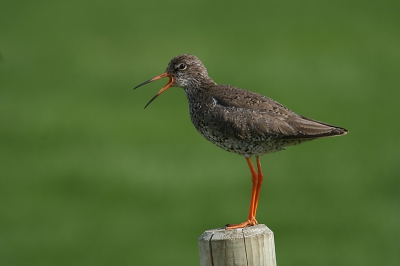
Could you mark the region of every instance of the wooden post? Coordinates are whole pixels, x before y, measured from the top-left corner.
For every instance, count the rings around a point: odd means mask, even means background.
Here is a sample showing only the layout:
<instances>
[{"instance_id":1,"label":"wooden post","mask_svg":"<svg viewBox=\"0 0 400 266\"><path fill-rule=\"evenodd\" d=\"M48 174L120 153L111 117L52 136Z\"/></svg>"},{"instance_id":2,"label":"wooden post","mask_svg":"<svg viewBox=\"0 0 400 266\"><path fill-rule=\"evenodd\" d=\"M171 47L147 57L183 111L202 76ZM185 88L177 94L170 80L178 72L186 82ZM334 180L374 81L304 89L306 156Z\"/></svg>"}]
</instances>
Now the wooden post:
<instances>
[{"instance_id":1,"label":"wooden post","mask_svg":"<svg viewBox=\"0 0 400 266\"><path fill-rule=\"evenodd\" d=\"M207 230L198 239L199 246L200 264L202 266L218 266L222 265L227 266L276 266L276 260L274 238L273 233L265 224L260 224L255 226L251 226L239 229L226 230L223 228Z\"/></svg>"}]
</instances>

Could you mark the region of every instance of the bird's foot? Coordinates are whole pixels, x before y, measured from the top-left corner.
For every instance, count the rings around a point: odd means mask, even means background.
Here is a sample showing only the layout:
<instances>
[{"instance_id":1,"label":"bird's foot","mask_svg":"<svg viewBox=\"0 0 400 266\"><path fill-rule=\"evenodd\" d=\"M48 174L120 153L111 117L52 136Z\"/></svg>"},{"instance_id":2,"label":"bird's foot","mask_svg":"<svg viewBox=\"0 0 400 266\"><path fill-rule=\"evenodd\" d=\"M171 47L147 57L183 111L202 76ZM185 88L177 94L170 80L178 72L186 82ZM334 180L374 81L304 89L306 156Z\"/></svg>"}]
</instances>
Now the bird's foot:
<instances>
[{"instance_id":1,"label":"bird's foot","mask_svg":"<svg viewBox=\"0 0 400 266\"><path fill-rule=\"evenodd\" d=\"M245 222L238 224L230 224L226 225L226 230L233 229L243 228L247 226L253 226L258 224L257 220L254 218L252 219L250 219Z\"/></svg>"}]
</instances>

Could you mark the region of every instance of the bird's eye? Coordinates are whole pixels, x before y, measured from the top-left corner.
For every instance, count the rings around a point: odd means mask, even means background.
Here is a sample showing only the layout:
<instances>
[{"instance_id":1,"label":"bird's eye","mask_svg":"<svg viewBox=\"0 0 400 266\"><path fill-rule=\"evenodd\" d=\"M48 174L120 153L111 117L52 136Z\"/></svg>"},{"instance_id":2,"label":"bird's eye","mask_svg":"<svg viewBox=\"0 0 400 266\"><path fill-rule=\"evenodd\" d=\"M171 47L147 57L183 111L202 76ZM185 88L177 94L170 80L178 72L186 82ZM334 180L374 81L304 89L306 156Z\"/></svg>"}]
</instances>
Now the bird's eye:
<instances>
[{"instance_id":1,"label":"bird's eye","mask_svg":"<svg viewBox=\"0 0 400 266\"><path fill-rule=\"evenodd\" d=\"M182 63L178 65L178 68L181 70L185 70L187 67L187 65L183 63Z\"/></svg>"}]
</instances>

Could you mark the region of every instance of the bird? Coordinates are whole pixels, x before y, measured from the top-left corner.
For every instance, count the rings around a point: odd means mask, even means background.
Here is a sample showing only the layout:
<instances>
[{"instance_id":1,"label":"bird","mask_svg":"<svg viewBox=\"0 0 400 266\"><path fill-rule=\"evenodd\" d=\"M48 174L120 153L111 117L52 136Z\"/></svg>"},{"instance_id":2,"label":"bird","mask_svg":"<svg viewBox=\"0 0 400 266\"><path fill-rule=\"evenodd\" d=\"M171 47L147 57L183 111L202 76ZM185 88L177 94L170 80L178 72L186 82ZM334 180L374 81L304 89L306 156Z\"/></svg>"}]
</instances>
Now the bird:
<instances>
[{"instance_id":1,"label":"bird","mask_svg":"<svg viewBox=\"0 0 400 266\"><path fill-rule=\"evenodd\" d=\"M262 183L264 178L259 156L284 150L287 146L292 146L315 139L329 137L345 135L349 132L345 129L299 115L272 99L257 93L228 85L218 85L209 77L206 67L196 56L189 54L183 54L175 57L170 61L164 73L142 83L133 88L136 89L151 82L164 78L169 78L168 83L146 104L145 108L170 87L178 87L184 89L188 101L191 121L199 133L205 138L217 146L225 150L245 157L252 176L252 187L249 212L246 221L238 224L227 224L225 229L235 229L257 225L256 215ZM256 160L256 169L251 159L254 156Z\"/></svg>"}]
</instances>

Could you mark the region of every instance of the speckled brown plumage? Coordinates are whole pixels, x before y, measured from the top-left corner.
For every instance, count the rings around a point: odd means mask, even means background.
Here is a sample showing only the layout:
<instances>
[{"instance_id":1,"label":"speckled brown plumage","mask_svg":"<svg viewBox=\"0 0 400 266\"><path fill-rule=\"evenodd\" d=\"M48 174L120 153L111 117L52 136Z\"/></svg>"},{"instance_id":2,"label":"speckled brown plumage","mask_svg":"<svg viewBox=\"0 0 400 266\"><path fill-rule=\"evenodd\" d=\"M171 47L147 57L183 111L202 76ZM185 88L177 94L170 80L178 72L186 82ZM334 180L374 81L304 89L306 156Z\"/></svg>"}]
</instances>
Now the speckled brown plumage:
<instances>
[{"instance_id":1,"label":"speckled brown plumage","mask_svg":"<svg viewBox=\"0 0 400 266\"><path fill-rule=\"evenodd\" d=\"M292 146L307 141L319 138L343 135L347 133L346 129L334 126L298 115L277 102L265 96L250 91L244 90L228 85L217 85L208 75L206 68L195 55L184 54L173 58L169 63L165 73L143 83L135 87L135 89L152 81L165 77L169 77L169 83L154 96L146 106L152 102L155 98L170 87L179 87L184 89L189 105L191 121L202 136L224 150L246 156L253 178L253 186L252 199L248 221L229 228L234 228L257 224L255 216L262 179L261 167L258 156L282 150L287 146ZM258 174L256 173L250 159L251 155L257 157Z\"/></svg>"}]
</instances>

